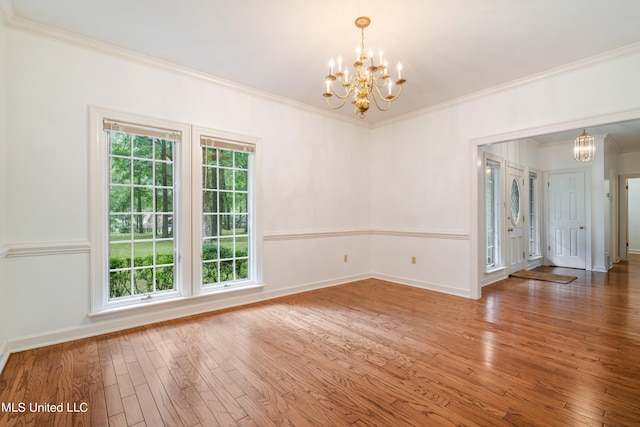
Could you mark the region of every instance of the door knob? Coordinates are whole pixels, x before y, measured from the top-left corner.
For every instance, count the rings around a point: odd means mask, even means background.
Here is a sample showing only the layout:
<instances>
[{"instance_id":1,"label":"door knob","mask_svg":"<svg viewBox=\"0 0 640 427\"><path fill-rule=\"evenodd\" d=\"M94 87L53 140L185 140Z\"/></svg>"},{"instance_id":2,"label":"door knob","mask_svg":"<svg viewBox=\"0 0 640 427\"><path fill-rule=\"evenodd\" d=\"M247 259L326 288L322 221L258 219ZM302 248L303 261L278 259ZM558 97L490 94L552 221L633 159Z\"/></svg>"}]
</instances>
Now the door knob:
<instances>
[{"instance_id":1,"label":"door knob","mask_svg":"<svg viewBox=\"0 0 640 427\"><path fill-rule=\"evenodd\" d=\"M506 231L511 232L513 231L513 228L507 228L509 229Z\"/></svg>"},{"instance_id":2,"label":"door knob","mask_svg":"<svg viewBox=\"0 0 640 427\"><path fill-rule=\"evenodd\" d=\"M584 226L580 225L582 226L579 226L579 229L584 229Z\"/></svg>"}]
</instances>

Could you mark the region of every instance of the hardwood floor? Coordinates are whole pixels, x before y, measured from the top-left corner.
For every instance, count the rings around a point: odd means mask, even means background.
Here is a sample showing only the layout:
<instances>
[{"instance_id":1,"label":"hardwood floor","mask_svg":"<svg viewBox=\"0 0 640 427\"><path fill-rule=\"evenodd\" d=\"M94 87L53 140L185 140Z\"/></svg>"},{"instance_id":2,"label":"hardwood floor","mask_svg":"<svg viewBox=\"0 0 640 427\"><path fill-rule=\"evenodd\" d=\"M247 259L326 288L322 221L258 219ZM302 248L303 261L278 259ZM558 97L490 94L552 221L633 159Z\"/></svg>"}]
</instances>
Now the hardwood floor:
<instances>
[{"instance_id":1,"label":"hardwood floor","mask_svg":"<svg viewBox=\"0 0 640 427\"><path fill-rule=\"evenodd\" d=\"M640 426L640 255L630 262L619 264L607 274L548 268L556 273L579 275L575 282L564 284L511 278L484 288L482 300L474 301L371 279L242 307L13 354L0 377L1 425L65 426L70 425L101 426L331 426L455 426ZM63 404L63 412L31 412L30 404ZM9 412L8 403L26 405L24 412Z\"/></svg>"}]
</instances>

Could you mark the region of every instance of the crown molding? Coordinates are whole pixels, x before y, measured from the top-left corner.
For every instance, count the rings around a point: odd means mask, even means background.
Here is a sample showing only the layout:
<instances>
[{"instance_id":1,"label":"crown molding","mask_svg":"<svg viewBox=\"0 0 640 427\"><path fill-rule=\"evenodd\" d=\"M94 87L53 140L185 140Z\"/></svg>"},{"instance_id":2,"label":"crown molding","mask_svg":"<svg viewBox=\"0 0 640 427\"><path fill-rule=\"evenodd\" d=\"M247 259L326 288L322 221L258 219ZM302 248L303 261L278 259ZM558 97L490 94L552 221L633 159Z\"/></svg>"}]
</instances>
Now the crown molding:
<instances>
[{"instance_id":1,"label":"crown molding","mask_svg":"<svg viewBox=\"0 0 640 427\"><path fill-rule=\"evenodd\" d=\"M0 9L9 8L0 12L4 12L5 24L8 28L59 41L71 45L151 67L157 69L224 87L267 100L290 106L294 108L359 127L370 129L372 124L359 121L354 118L298 101L220 77L184 66L136 51L120 47L89 37L50 26L17 16L13 12L10 0L0 0Z\"/></svg>"},{"instance_id":2,"label":"crown molding","mask_svg":"<svg viewBox=\"0 0 640 427\"><path fill-rule=\"evenodd\" d=\"M445 109L493 95L521 86L552 77L624 57L640 53L640 42L636 42L631 44L614 49L589 57L533 74L469 94L438 103L403 115L398 117L392 118L373 124L371 128L378 128L419 117L425 114Z\"/></svg>"}]
</instances>

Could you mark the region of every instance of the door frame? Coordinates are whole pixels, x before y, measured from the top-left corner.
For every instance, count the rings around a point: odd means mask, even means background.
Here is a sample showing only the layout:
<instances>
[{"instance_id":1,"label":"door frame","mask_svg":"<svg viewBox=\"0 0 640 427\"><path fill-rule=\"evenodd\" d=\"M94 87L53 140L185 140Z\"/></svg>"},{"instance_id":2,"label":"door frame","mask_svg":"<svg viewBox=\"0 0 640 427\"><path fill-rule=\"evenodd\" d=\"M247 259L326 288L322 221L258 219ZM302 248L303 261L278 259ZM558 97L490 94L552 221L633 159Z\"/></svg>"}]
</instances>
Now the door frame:
<instances>
[{"instance_id":1,"label":"door frame","mask_svg":"<svg viewBox=\"0 0 640 427\"><path fill-rule=\"evenodd\" d=\"M470 197L469 234L469 275L470 279L469 298L478 299L482 297L482 286L488 284L485 279L483 238L481 233L484 215L479 215L483 208L481 202L483 198L478 196L481 194L483 182L480 178L482 170L482 148L487 145L520 139L531 138L541 135L602 125L640 119L640 107L629 110L618 111L590 116L581 116L574 119L543 124L529 124L533 127L503 127L495 133L483 133L467 136L469 144L468 159ZM591 258L591 235L588 240L589 248L587 256ZM589 209L591 208L590 191L589 192ZM587 179L590 184L591 179Z\"/></svg>"},{"instance_id":2,"label":"door frame","mask_svg":"<svg viewBox=\"0 0 640 427\"><path fill-rule=\"evenodd\" d=\"M543 196L545 208L543 218L544 223L540 226L544 229L544 238L542 251L544 255L544 265L551 265L547 250L549 243L548 237L549 211L549 175L556 174L584 172L585 210L585 222L587 229L585 235L585 271L592 271L592 242L594 226L592 222L592 217L591 212L592 208L591 203L591 166L580 167L567 169L547 170L543 171ZM544 186L545 182L548 185Z\"/></svg>"},{"instance_id":3,"label":"door frame","mask_svg":"<svg viewBox=\"0 0 640 427\"><path fill-rule=\"evenodd\" d=\"M633 174L627 174L619 175L618 184L619 184L618 199L619 212L618 231L618 253L616 262L628 260L628 250L627 246L628 240L628 192L626 188L627 181L630 179L636 179L640 178L640 174L637 173Z\"/></svg>"}]
</instances>

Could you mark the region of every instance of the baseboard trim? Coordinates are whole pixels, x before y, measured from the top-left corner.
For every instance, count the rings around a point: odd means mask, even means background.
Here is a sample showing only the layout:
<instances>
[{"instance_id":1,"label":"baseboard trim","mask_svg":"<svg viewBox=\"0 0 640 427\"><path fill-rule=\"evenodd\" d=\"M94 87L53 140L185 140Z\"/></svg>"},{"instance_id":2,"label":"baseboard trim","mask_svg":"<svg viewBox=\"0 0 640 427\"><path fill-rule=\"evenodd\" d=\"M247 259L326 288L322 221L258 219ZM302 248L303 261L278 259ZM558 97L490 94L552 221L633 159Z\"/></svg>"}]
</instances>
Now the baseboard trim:
<instances>
[{"instance_id":1,"label":"baseboard trim","mask_svg":"<svg viewBox=\"0 0 640 427\"><path fill-rule=\"evenodd\" d=\"M348 283L359 280L371 278L371 274L357 274L329 280L314 282L282 289L271 291L260 289L248 296L247 293L222 300L209 299L187 306L182 306L170 309L161 306L160 310L149 311L139 314L116 319L107 319L86 324L76 327L54 331L42 334L38 334L10 340L7 346L9 352L17 352L100 335L155 323L246 305L295 294Z\"/></svg>"},{"instance_id":2,"label":"baseboard trim","mask_svg":"<svg viewBox=\"0 0 640 427\"><path fill-rule=\"evenodd\" d=\"M9 352L9 348L8 343L4 343L0 349L0 372L1 374L8 360L10 354Z\"/></svg>"},{"instance_id":3,"label":"baseboard trim","mask_svg":"<svg viewBox=\"0 0 640 427\"><path fill-rule=\"evenodd\" d=\"M445 285L398 276L375 272L370 276L373 278L410 286L422 289L438 292L461 297L470 298L470 291L456 288Z\"/></svg>"}]
</instances>

